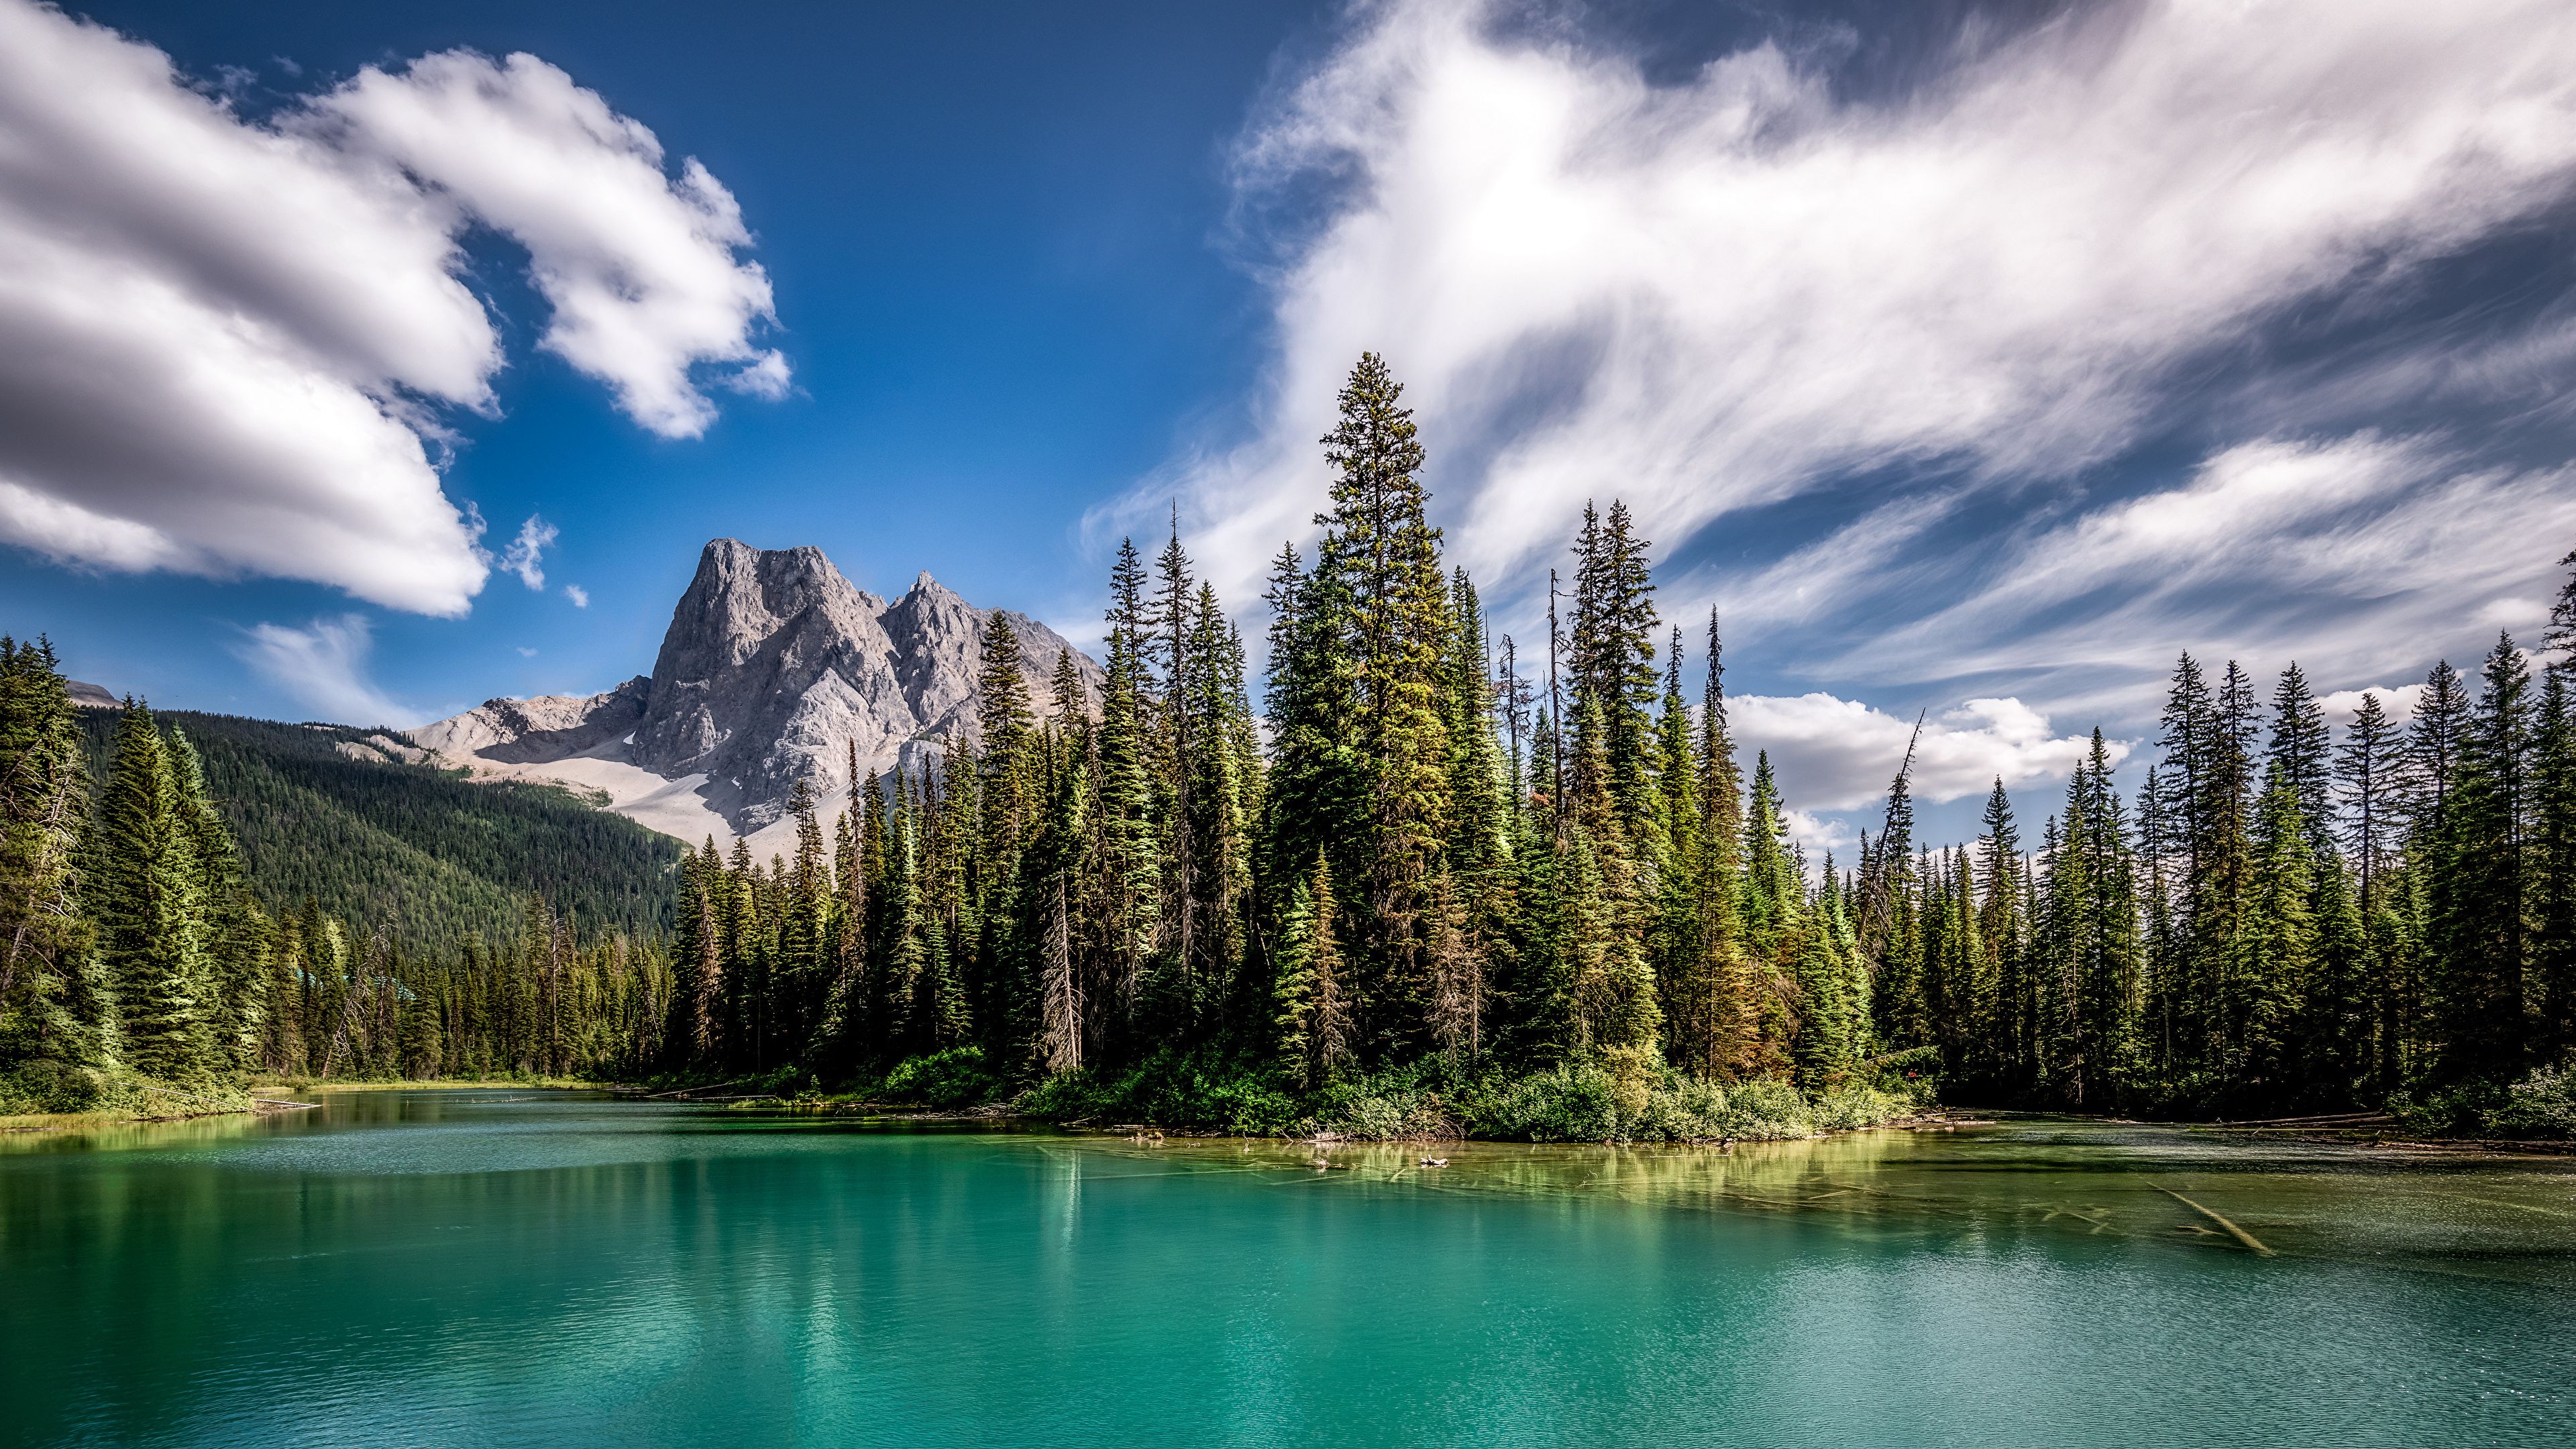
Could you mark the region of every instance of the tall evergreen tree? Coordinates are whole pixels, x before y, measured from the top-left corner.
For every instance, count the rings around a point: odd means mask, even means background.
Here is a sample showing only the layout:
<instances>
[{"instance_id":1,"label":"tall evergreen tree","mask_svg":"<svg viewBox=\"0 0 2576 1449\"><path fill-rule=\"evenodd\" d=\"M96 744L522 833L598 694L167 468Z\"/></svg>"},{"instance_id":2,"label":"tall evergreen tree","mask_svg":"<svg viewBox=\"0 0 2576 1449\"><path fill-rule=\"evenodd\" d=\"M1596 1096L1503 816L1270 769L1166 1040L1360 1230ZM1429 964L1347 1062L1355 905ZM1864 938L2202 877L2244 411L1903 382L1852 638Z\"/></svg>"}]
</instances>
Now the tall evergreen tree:
<instances>
[{"instance_id":1,"label":"tall evergreen tree","mask_svg":"<svg viewBox=\"0 0 2576 1449\"><path fill-rule=\"evenodd\" d=\"M56 657L48 641L23 644L0 636L0 1060L49 1059L76 1066L103 1065L112 1042L111 1000L94 955L97 932L82 900L79 854L89 786L77 726Z\"/></svg>"},{"instance_id":2,"label":"tall evergreen tree","mask_svg":"<svg viewBox=\"0 0 2576 1449\"><path fill-rule=\"evenodd\" d=\"M1353 711L1367 783L1367 825L1352 863L1363 909L1353 913L1351 1001L1363 1057L1380 1060L1420 1041L1424 1032L1428 934L1424 913L1447 822L1447 742L1438 708L1440 665L1450 624L1438 549L1441 534L1426 519L1426 495L1417 477L1424 458L1410 410L1399 405L1402 390L1378 355L1368 352L1355 366L1338 399L1340 419L1322 441L1333 478L1316 571L1332 578L1348 623L1338 646L1351 660Z\"/></svg>"},{"instance_id":3,"label":"tall evergreen tree","mask_svg":"<svg viewBox=\"0 0 2576 1449\"><path fill-rule=\"evenodd\" d=\"M145 1074L172 1080L199 1078L217 1065L207 1000L211 984L205 950L206 906L192 820L172 771L167 745L147 707L130 700L117 728L115 761L100 808L96 911L102 927L102 956L117 996L123 1059Z\"/></svg>"},{"instance_id":4,"label":"tall evergreen tree","mask_svg":"<svg viewBox=\"0 0 2576 1449\"><path fill-rule=\"evenodd\" d=\"M2483 688L2460 744L2457 778L2442 809L2443 829L2435 839L2428 877L2431 941L2444 966L2440 989L2444 1072L2455 1080L2520 1064L2528 1045L2528 976L2532 962L2529 817L2534 799L2528 670L2520 651L2506 634L2489 654L2482 671Z\"/></svg>"}]
</instances>

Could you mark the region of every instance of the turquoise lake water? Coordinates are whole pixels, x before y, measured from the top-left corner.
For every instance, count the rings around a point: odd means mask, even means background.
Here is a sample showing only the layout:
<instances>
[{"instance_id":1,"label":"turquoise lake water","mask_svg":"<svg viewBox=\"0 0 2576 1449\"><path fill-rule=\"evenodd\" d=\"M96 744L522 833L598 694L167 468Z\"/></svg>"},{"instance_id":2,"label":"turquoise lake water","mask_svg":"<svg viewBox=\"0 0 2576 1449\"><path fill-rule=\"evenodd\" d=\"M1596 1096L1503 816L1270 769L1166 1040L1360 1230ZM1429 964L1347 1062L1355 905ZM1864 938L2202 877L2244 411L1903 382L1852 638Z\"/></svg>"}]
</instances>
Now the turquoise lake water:
<instances>
[{"instance_id":1,"label":"turquoise lake water","mask_svg":"<svg viewBox=\"0 0 2576 1449\"><path fill-rule=\"evenodd\" d=\"M1412 1150L1287 1145L905 1130L554 1093L459 1091L338 1094L317 1112L0 1141L0 1442L130 1445L1977 1445L2563 1445L2576 1441L2576 1164L2260 1146L2179 1131L2036 1123L1710 1150L1454 1145L1434 1170Z\"/></svg>"}]
</instances>

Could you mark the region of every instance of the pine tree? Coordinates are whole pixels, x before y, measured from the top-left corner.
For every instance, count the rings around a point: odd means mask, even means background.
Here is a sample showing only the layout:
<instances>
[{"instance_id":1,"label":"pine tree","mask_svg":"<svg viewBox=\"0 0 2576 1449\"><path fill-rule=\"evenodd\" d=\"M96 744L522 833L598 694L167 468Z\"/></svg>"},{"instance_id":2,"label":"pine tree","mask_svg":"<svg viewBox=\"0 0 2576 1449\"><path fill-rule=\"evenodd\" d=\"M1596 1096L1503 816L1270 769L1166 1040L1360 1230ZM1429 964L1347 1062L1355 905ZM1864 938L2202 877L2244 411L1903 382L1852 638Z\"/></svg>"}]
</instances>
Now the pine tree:
<instances>
[{"instance_id":1,"label":"pine tree","mask_svg":"<svg viewBox=\"0 0 2576 1449\"><path fill-rule=\"evenodd\" d=\"M1322 442L1334 477L1315 572L1334 578L1348 628L1340 644L1351 660L1353 712L1367 781L1366 824L1354 862L1365 908L1356 915L1350 995L1361 1055L1370 1059L1394 1056L1421 1039L1426 1027L1427 932L1424 913L1447 822L1447 743L1438 707L1440 666L1450 624L1438 550L1441 533L1426 520L1426 495L1416 476L1424 458L1410 410L1398 406L1402 391L1376 353L1366 353L1339 396L1339 421Z\"/></svg>"},{"instance_id":2,"label":"pine tree","mask_svg":"<svg viewBox=\"0 0 2576 1449\"><path fill-rule=\"evenodd\" d=\"M2070 846L2086 853L2093 894L2084 924L2082 1000L2088 1049L2084 1081L2088 1101L2117 1100L2130 1091L2142 1068L2141 1014L2142 986L2134 849L2127 818L2114 782L2106 739L2098 726L2093 732L2083 776L2086 786L2080 812L2070 811Z\"/></svg>"},{"instance_id":3,"label":"pine tree","mask_svg":"<svg viewBox=\"0 0 2576 1449\"><path fill-rule=\"evenodd\" d=\"M2390 722L2376 692L2364 693L2336 761L2336 787L2347 828L2342 843L2358 871L2362 909L2366 912L2379 908L2381 885L2394 866L2397 855L2395 829L2399 815L2398 792L2405 763L2396 727Z\"/></svg>"},{"instance_id":4,"label":"pine tree","mask_svg":"<svg viewBox=\"0 0 2576 1449\"><path fill-rule=\"evenodd\" d=\"M1632 519L1623 502L1615 500L1605 521L1588 502L1575 550L1578 561L1571 632L1572 682L1576 695L1592 702L1580 721L1600 733L1603 790L1610 799L1622 841L1642 861L1650 861L1660 848L1652 797L1653 743L1650 714L1656 695L1653 587L1646 562L1647 542L1635 536ZM1567 743L1573 757L1579 757L1590 743L1579 736Z\"/></svg>"},{"instance_id":5,"label":"pine tree","mask_svg":"<svg viewBox=\"0 0 2576 1449\"><path fill-rule=\"evenodd\" d=\"M2022 861L2016 824L2004 782L1997 776L1981 819L1981 877L1986 892L1979 906L1978 925L1982 949L1995 971L1994 999L1988 1032L1996 1082L2008 1101L2024 1098L2036 1087L2038 1038L2041 1030L2039 984L2033 970L2022 903Z\"/></svg>"},{"instance_id":6,"label":"pine tree","mask_svg":"<svg viewBox=\"0 0 2576 1449\"><path fill-rule=\"evenodd\" d=\"M2562 1060L2576 1050L2576 713L2568 683L2569 663L2561 658L2546 666L2532 728L2532 782L2533 820L2530 843L2534 1055L2545 1060Z\"/></svg>"},{"instance_id":7,"label":"pine tree","mask_svg":"<svg viewBox=\"0 0 2576 1449\"><path fill-rule=\"evenodd\" d=\"M96 911L102 927L102 958L116 991L124 1060L147 1075L173 1080L194 1079L218 1065L208 1017L209 974L205 956L205 903L191 825L171 770L166 744L147 708L130 700L117 727L115 764L100 806Z\"/></svg>"},{"instance_id":8,"label":"pine tree","mask_svg":"<svg viewBox=\"0 0 2576 1449\"><path fill-rule=\"evenodd\" d=\"M2444 1072L2455 1079L2518 1068L2528 1047L2527 991L2532 952L2529 817L2534 798L2528 669L2509 635L2501 637L2482 669L2483 689L2460 745L2456 782L2441 810L2446 826L2437 840L2428 880L2433 948L2444 966L2440 992Z\"/></svg>"},{"instance_id":9,"label":"pine tree","mask_svg":"<svg viewBox=\"0 0 2576 1449\"><path fill-rule=\"evenodd\" d=\"M2311 854L2322 856L2335 850L2333 823L2334 757L2324 712L2299 666L2294 661L2285 668L2276 687L2267 768L2276 770L2297 804L2309 836Z\"/></svg>"},{"instance_id":10,"label":"pine tree","mask_svg":"<svg viewBox=\"0 0 2576 1449\"><path fill-rule=\"evenodd\" d=\"M2254 865L2237 970L2240 1023L2237 1061L2233 1064L2231 1093L2253 1111L2281 1111L2295 1098L2295 1021L2303 988L2317 975L2320 963L2317 927L2312 908L2313 853L2294 775L2277 758L2268 770L2253 837Z\"/></svg>"},{"instance_id":11,"label":"pine tree","mask_svg":"<svg viewBox=\"0 0 2576 1449\"><path fill-rule=\"evenodd\" d=\"M677 957L690 972L688 987L679 999L684 1002L684 1039L688 1067L698 1071L714 1071L721 1051L725 996L723 932L717 909L723 868L711 833L700 851L684 860L681 942Z\"/></svg>"},{"instance_id":12,"label":"pine tree","mask_svg":"<svg viewBox=\"0 0 2576 1449\"><path fill-rule=\"evenodd\" d=\"M67 689L49 641L24 644L0 636L0 1061L51 1060L74 1066L102 1065L112 1038L111 1001L95 955L97 932L82 899L79 853L89 784Z\"/></svg>"},{"instance_id":13,"label":"pine tree","mask_svg":"<svg viewBox=\"0 0 2576 1449\"><path fill-rule=\"evenodd\" d=\"M1921 726L1920 719L1886 797L1881 831L1875 848L1864 847L1859 876L1860 899L1854 905L1854 925L1861 956L1875 982L1874 1003L1876 1037L1893 1047L1908 1048L1926 1044L1931 1036L1924 993L1922 943L1916 912L1917 866L1913 836L1911 772Z\"/></svg>"},{"instance_id":14,"label":"pine tree","mask_svg":"<svg viewBox=\"0 0 2576 1449\"><path fill-rule=\"evenodd\" d=\"M1306 894L1310 916L1304 947L1304 997L1293 1034L1302 1041L1305 1088L1310 1091L1321 1089L1351 1058L1353 1023L1344 985L1345 964L1336 934L1336 910L1328 861L1319 854Z\"/></svg>"},{"instance_id":15,"label":"pine tree","mask_svg":"<svg viewBox=\"0 0 2576 1449\"><path fill-rule=\"evenodd\" d=\"M1161 939L1162 845L1155 828L1153 791L1148 769L1150 703L1143 648L1150 617L1144 595L1146 570L1131 542L1123 542L1113 573L1106 677L1099 737L1102 849L1100 857L1108 896L1103 927L1109 979L1106 1006L1114 1032L1123 1035L1136 1030L1145 984Z\"/></svg>"}]
</instances>

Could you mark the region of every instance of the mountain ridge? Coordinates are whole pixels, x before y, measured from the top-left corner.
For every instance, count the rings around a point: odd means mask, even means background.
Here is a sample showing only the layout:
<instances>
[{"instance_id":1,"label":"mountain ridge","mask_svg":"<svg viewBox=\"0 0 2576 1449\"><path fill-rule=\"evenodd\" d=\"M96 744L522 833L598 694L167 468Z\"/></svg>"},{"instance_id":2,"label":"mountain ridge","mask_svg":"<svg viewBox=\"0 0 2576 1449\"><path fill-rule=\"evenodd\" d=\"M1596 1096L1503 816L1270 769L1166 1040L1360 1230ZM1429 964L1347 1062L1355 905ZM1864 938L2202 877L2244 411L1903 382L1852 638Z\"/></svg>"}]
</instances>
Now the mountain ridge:
<instances>
[{"instance_id":1,"label":"mountain ridge","mask_svg":"<svg viewBox=\"0 0 2576 1449\"><path fill-rule=\"evenodd\" d=\"M443 763L485 779L550 779L609 795L610 809L680 838L749 836L759 845L784 844L787 803L800 779L825 798L850 790L848 755L855 748L860 773L926 769L976 729L982 636L988 616L924 570L906 593L891 601L852 585L817 547L761 550L730 537L705 544L695 574L676 605L652 669L600 694L499 698L407 734ZM1045 700L1060 653L1072 654L1088 708L1097 708L1100 667L1056 632L1023 614L1005 610L1032 700Z\"/></svg>"}]
</instances>

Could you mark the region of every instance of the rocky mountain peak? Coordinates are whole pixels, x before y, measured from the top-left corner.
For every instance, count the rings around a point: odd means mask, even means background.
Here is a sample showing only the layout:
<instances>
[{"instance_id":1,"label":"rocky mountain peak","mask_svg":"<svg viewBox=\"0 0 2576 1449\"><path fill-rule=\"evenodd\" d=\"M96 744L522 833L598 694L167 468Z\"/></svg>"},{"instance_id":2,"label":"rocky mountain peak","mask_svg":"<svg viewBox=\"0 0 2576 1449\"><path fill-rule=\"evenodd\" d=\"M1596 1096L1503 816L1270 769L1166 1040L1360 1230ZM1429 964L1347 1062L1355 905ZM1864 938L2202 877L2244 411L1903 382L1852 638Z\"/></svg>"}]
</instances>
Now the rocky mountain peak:
<instances>
[{"instance_id":1,"label":"rocky mountain peak","mask_svg":"<svg viewBox=\"0 0 2576 1449\"><path fill-rule=\"evenodd\" d=\"M515 772L580 758L588 786L611 767L631 767L649 778L661 829L677 785L742 835L776 824L799 779L829 797L849 788L847 757L855 747L861 773L923 768L974 731L982 636L989 616L925 572L893 603L853 586L817 547L760 550L734 538L710 540L673 614L651 674L599 696L496 701L413 734L428 748ZM1046 698L1056 661L1070 643L1032 618L1004 611L1020 646L1022 672L1034 698ZM1096 704L1100 670L1075 650L1088 693Z\"/></svg>"}]
</instances>

